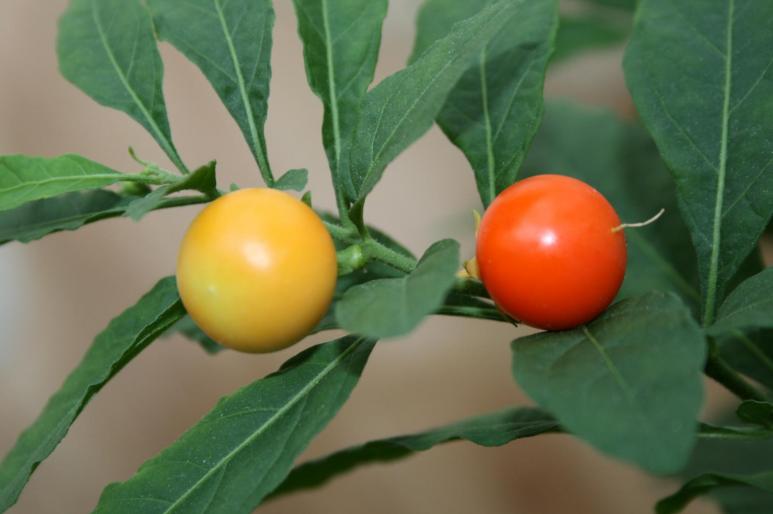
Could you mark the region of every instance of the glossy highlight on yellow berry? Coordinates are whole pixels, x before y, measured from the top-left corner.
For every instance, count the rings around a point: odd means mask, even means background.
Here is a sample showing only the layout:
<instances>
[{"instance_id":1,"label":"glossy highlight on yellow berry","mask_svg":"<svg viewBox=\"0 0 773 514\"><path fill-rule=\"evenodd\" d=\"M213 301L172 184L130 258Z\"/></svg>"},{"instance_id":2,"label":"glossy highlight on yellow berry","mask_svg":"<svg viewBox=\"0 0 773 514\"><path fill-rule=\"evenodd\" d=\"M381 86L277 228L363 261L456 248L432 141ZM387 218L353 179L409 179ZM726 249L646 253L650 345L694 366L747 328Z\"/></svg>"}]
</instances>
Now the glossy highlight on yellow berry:
<instances>
[{"instance_id":1,"label":"glossy highlight on yellow berry","mask_svg":"<svg viewBox=\"0 0 773 514\"><path fill-rule=\"evenodd\" d=\"M332 239L317 214L305 204L287 193L271 189L256 188L241 190L224 195L210 204L194 219L181 244L177 264L177 282L182 301L191 317L206 334L226 347L245 352L260 353L280 350L302 339L324 316L333 298L337 275L336 252Z\"/></svg>"}]
</instances>

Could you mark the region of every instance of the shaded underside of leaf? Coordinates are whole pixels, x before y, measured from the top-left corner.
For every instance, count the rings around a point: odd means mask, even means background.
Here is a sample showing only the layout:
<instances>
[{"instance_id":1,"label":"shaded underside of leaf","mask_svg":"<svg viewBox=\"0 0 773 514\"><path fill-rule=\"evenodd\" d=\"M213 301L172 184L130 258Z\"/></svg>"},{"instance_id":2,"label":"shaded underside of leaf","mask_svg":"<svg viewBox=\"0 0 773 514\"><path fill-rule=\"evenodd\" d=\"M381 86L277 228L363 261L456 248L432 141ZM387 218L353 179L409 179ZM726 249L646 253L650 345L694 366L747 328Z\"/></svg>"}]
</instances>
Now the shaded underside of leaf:
<instances>
[{"instance_id":1,"label":"shaded underside of leaf","mask_svg":"<svg viewBox=\"0 0 773 514\"><path fill-rule=\"evenodd\" d=\"M341 407L356 384L375 342L360 338L346 337L305 351L285 363L279 371L247 386L220 401L212 411L165 450L142 466L135 476L125 482L108 486L103 493L95 513L141 513L145 514L206 512L228 514L250 513L288 474L295 459Z\"/></svg>"},{"instance_id":2,"label":"shaded underside of leaf","mask_svg":"<svg viewBox=\"0 0 773 514\"><path fill-rule=\"evenodd\" d=\"M73 370L57 393L52 396L37 419L22 435L0 465L0 513L15 503L29 477L39 463L45 459L65 436L70 426L94 394L134 357L185 314L178 295L174 278L169 277L162 280L133 306L114 319L105 330L99 334L79 365Z\"/></svg>"},{"instance_id":3,"label":"shaded underside of leaf","mask_svg":"<svg viewBox=\"0 0 773 514\"><path fill-rule=\"evenodd\" d=\"M518 339L512 345L514 356L513 372L517 381L538 404L555 415L566 429L604 452L635 463L651 472L662 473L674 472L686 463L695 440L697 421L703 398L702 372L706 352L703 334L687 309L674 294L650 293L643 296L624 300L616 304L589 325L565 332L546 332Z\"/></svg>"},{"instance_id":4,"label":"shaded underside of leaf","mask_svg":"<svg viewBox=\"0 0 773 514\"><path fill-rule=\"evenodd\" d=\"M655 140L677 183L680 206L697 252L701 283L705 298L704 324L712 323L717 306L724 296L725 286L754 246L773 212L773 104L769 100L773 92L773 35L768 23L773 17L773 3L750 0L707 0L700 2L674 2L670 0L642 0L638 7L634 32L624 60L626 80L642 118Z\"/></svg>"},{"instance_id":5,"label":"shaded underside of leaf","mask_svg":"<svg viewBox=\"0 0 773 514\"><path fill-rule=\"evenodd\" d=\"M372 441L336 452L320 459L308 462L296 467L283 483L272 493L271 497L281 496L300 490L319 487L337 476L362 466L398 460L445 443L462 440L486 447L500 446L521 438L558 431L558 424L550 415L538 409L528 408L510 408L502 411L469 418L455 423L422 432Z\"/></svg>"},{"instance_id":6,"label":"shaded underside of leaf","mask_svg":"<svg viewBox=\"0 0 773 514\"><path fill-rule=\"evenodd\" d=\"M773 328L773 267L770 267L741 283L727 298L720 307L717 320L708 330L713 335L729 334L739 330Z\"/></svg>"}]
</instances>

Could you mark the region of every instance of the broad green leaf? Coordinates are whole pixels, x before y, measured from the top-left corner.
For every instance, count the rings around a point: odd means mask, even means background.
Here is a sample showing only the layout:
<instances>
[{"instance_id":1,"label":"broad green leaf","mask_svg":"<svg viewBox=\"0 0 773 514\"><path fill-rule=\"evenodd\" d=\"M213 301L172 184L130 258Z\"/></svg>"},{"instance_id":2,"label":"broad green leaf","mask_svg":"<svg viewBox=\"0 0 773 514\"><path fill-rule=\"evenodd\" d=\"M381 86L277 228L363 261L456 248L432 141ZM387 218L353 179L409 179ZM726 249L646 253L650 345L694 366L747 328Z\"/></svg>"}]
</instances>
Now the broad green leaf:
<instances>
[{"instance_id":1,"label":"broad green leaf","mask_svg":"<svg viewBox=\"0 0 773 514\"><path fill-rule=\"evenodd\" d=\"M57 393L52 396L35 422L23 432L16 444L0 464L0 513L14 504L33 471L55 448L64 437L71 425L88 402L108 381L139 353L185 314L178 295L174 278L169 277L162 280L133 306L114 319L103 332L99 334L79 365L73 370Z\"/></svg>"},{"instance_id":2,"label":"broad green leaf","mask_svg":"<svg viewBox=\"0 0 773 514\"><path fill-rule=\"evenodd\" d=\"M70 192L94 189L124 181L134 181L145 182L149 181L148 176L124 174L77 155L65 155L53 158L33 157L21 155L0 156L0 211L10 210L29 202L51 197Z\"/></svg>"},{"instance_id":3,"label":"broad green leaf","mask_svg":"<svg viewBox=\"0 0 773 514\"><path fill-rule=\"evenodd\" d=\"M95 190L82 192L73 192L51 198L30 202L11 210L0 212L0 244L15 240L25 243L41 238L51 233L64 230L75 230L88 223L102 219L121 215L132 199L106 190Z\"/></svg>"},{"instance_id":4,"label":"broad green leaf","mask_svg":"<svg viewBox=\"0 0 773 514\"><path fill-rule=\"evenodd\" d=\"M650 226L626 230L625 234L628 245L628 262L626 276L620 293L621 297L637 296L653 290L675 291L691 305L699 303L695 257L687 229L678 212L674 183L651 140L642 129L627 124L608 111L583 107L565 101L548 103L543 122L525 162L522 174L528 176L543 173L555 173L573 176L586 182L598 190L608 199L624 222L645 221L664 207L665 213L658 221Z\"/></svg>"},{"instance_id":5,"label":"broad green leaf","mask_svg":"<svg viewBox=\"0 0 773 514\"><path fill-rule=\"evenodd\" d=\"M269 186L274 184L266 149L264 128L268 107L269 85L271 73L272 28L275 20L271 0L147 0L160 39L170 42L199 68L209 81L239 126L255 158L264 179Z\"/></svg>"},{"instance_id":6,"label":"broad green leaf","mask_svg":"<svg viewBox=\"0 0 773 514\"><path fill-rule=\"evenodd\" d=\"M352 200L362 202L379 180L388 164L429 129L454 85L490 40L518 14L524 1L501 0L495 4L489 6L473 17L456 24L448 35L434 43L412 64L387 78L370 91L365 98L359 113L350 153L350 184L346 185Z\"/></svg>"},{"instance_id":7,"label":"broad green leaf","mask_svg":"<svg viewBox=\"0 0 773 514\"><path fill-rule=\"evenodd\" d=\"M736 412L738 417L745 422L760 425L769 429L773 429L773 404L768 402L751 400L745 400L738 408Z\"/></svg>"},{"instance_id":8,"label":"broad green leaf","mask_svg":"<svg viewBox=\"0 0 773 514\"><path fill-rule=\"evenodd\" d=\"M350 332L378 338L396 337L410 332L422 321L425 316L434 312L441 306L446 295L454 284L456 271L459 267L459 244L452 240L442 240L431 245L410 274L398 277L373 280L353 287L346 292L340 302L336 304L336 318L341 327Z\"/></svg>"},{"instance_id":9,"label":"broad green leaf","mask_svg":"<svg viewBox=\"0 0 773 514\"><path fill-rule=\"evenodd\" d=\"M740 284L727 298L721 305L716 322L707 330L713 335L718 335L731 333L736 330L759 328L773 328L773 267L770 267Z\"/></svg>"},{"instance_id":10,"label":"broad green leaf","mask_svg":"<svg viewBox=\"0 0 773 514\"><path fill-rule=\"evenodd\" d=\"M726 284L755 245L773 212L773 104L769 100L773 94L773 81L769 75L773 61L773 34L769 22L773 17L773 3L750 0L706 0L690 2L675 2L671 0L642 0L638 7L634 31L624 59L626 79L642 119L654 138L677 183L680 206L696 247L702 290L704 294L704 325L713 322L719 302L723 299Z\"/></svg>"},{"instance_id":11,"label":"broad green leaf","mask_svg":"<svg viewBox=\"0 0 773 514\"><path fill-rule=\"evenodd\" d=\"M290 169L285 174L278 178L274 184L275 189L286 190L301 191L306 187L308 179L308 169Z\"/></svg>"},{"instance_id":12,"label":"broad green leaf","mask_svg":"<svg viewBox=\"0 0 773 514\"><path fill-rule=\"evenodd\" d=\"M381 40L381 30L387 7L387 0L294 0L298 21L298 31L303 43L307 77L311 88L324 104L324 116L322 129L323 141L338 196L343 193L348 172L348 153L359 107L373 78Z\"/></svg>"},{"instance_id":13,"label":"broad green leaf","mask_svg":"<svg viewBox=\"0 0 773 514\"><path fill-rule=\"evenodd\" d=\"M656 514L674 514L680 512L694 499L709 492L721 488L737 486L749 486L771 494L773 499L773 472L766 472L753 475L739 475L712 473L708 473L694 478L685 483L676 493L659 501L656 507ZM744 510L743 514L751 514L749 510Z\"/></svg>"},{"instance_id":14,"label":"broad green leaf","mask_svg":"<svg viewBox=\"0 0 773 514\"><path fill-rule=\"evenodd\" d=\"M539 126L543 108L543 87L546 68L552 50L558 23L557 0L531 0L527 2L515 2L517 15L511 16L498 34L485 45L454 87L437 117L438 124L453 143L463 151L475 173L478 190L484 205L488 205L498 193L513 183L530 143ZM414 59L420 58L432 44L450 32L455 23L469 18L495 2L491 0L428 0L420 11Z\"/></svg>"},{"instance_id":15,"label":"broad green leaf","mask_svg":"<svg viewBox=\"0 0 773 514\"><path fill-rule=\"evenodd\" d=\"M557 423L547 412L532 408L511 408L501 411L469 418L459 422L412 434L376 440L341 450L319 459L307 462L296 467L283 483L272 493L271 498L302 490L319 487L337 476L359 467L371 464L388 462L408 457L419 452L428 450L440 444L462 440L486 447L500 446L519 439L560 430Z\"/></svg>"},{"instance_id":16,"label":"broad green leaf","mask_svg":"<svg viewBox=\"0 0 773 514\"><path fill-rule=\"evenodd\" d=\"M675 295L655 292L619 302L590 324L566 332L546 332L518 339L512 345L514 356L513 373L519 384L541 406L552 413L566 429L606 453L635 463L649 471L657 473L675 472L686 463L695 441L696 419L703 401L702 373L707 349L702 333L689 311Z\"/></svg>"},{"instance_id":17,"label":"broad green leaf","mask_svg":"<svg viewBox=\"0 0 773 514\"><path fill-rule=\"evenodd\" d=\"M343 404L356 384L374 345L373 341L350 336L306 350L288 361L278 372L255 382L222 399L213 410L169 447L143 465L135 475L126 482L110 485L103 492L95 512L115 514L218 513L229 514L250 513L289 473L295 459L332 418Z\"/></svg>"},{"instance_id":18,"label":"broad green leaf","mask_svg":"<svg viewBox=\"0 0 773 514\"><path fill-rule=\"evenodd\" d=\"M175 165L183 172L187 172L172 141L162 88L163 66L154 37L152 20L141 0L73 0L60 20L57 47L60 69L64 77L99 103L125 112L147 129Z\"/></svg>"},{"instance_id":19,"label":"broad green leaf","mask_svg":"<svg viewBox=\"0 0 773 514\"><path fill-rule=\"evenodd\" d=\"M555 42L555 50L551 58L553 63L569 59L587 51L612 47L623 43L629 35L631 22L630 18L620 19L616 17L610 17L594 11L573 15L565 15L560 18L560 23Z\"/></svg>"},{"instance_id":20,"label":"broad green leaf","mask_svg":"<svg viewBox=\"0 0 773 514\"><path fill-rule=\"evenodd\" d=\"M725 336L718 338L718 344L721 358L727 362L734 368L761 383L773 391L773 329L751 331L747 333L737 330Z\"/></svg>"}]
</instances>

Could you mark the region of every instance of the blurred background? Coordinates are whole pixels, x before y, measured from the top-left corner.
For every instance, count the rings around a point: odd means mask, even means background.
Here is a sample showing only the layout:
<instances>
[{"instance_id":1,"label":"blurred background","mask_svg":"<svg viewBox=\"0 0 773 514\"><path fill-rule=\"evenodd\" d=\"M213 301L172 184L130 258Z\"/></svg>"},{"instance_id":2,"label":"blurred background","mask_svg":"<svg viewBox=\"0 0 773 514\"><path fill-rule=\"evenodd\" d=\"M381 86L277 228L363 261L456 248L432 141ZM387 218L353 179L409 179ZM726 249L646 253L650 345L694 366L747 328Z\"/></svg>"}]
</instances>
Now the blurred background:
<instances>
[{"instance_id":1,"label":"blurred background","mask_svg":"<svg viewBox=\"0 0 773 514\"><path fill-rule=\"evenodd\" d=\"M100 222L74 233L59 233L28 245L13 243L0 247L0 455L6 452L83 355L95 335L161 277L173 273L177 247L184 230L200 207L152 213L139 224L123 219ZM565 436L553 435L518 441L499 449L484 449L465 443L454 443L394 464L361 469L318 490L270 502L260 512L297 514L332 512L486 514L641 514L651 512L654 501L675 488L677 483L651 478L628 465L603 457L585 444ZM268 373L298 351L297 347L269 356L249 356L228 352L208 357L198 346L177 337L156 342L92 400L55 453L39 467L12 514L82 513L92 510L104 485L130 477L141 463L166 446L212 407L219 397ZM413 431L511 405L531 403L511 380L509 341L520 334L511 326L435 317L404 339L380 343L350 401L303 456L303 460L368 439ZM67 0L6 0L0 4L0 152L51 156L74 151L119 170L136 170L126 151L131 144L144 159L168 163L143 129L124 114L101 107L59 76L55 54L56 22ZM473 250L472 209L479 207L473 176L465 159L436 128L393 163L368 204L368 219L420 253L433 241L448 236L461 241L465 257ZM276 0L272 90L266 137L274 170L308 167L316 206L334 207L320 135L322 106L308 89L290 0ZM220 187L256 185L260 175L239 131L200 72L168 45L162 44L167 104L178 149L191 166L217 158ZM620 70L621 46L553 66L547 82L547 96L565 96L611 108L628 117L633 111ZM403 66L410 52L419 0L391 0L376 81ZM728 397L709 383L708 409L717 409ZM687 512L707 514L718 512L708 502L696 501Z\"/></svg>"}]
</instances>

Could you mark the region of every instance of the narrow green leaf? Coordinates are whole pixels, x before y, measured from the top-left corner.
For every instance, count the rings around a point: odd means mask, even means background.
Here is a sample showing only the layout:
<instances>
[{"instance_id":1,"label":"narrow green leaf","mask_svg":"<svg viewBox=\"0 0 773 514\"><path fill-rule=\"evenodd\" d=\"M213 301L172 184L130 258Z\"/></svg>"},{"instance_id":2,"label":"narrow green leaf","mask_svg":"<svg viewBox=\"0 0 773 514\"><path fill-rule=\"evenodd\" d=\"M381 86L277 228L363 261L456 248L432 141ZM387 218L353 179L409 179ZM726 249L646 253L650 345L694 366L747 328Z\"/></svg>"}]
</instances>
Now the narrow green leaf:
<instances>
[{"instance_id":1,"label":"narrow green leaf","mask_svg":"<svg viewBox=\"0 0 773 514\"><path fill-rule=\"evenodd\" d=\"M701 2L675 2L671 0L642 0L638 7L634 31L624 62L627 83L643 120L654 138L678 185L680 206L697 251L701 285L704 295L704 325L713 323L716 309L724 294L726 284L755 245L773 212L773 104L769 100L773 93L773 81L770 74L773 67L773 34L768 23L773 17L773 3L750 0L705 0Z\"/></svg>"},{"instance_id":2,"label":"narrow green leaf","mask_svg":"<svg viewBox=\"0 0 773 514\"><path fill-rule=\"evenodd\" d=\"M196 169L193 173L180 177L177 181L158 187L148 194L133 201L128 206L125 214L136 221L140 220L144 215L159 208L164 202L167 196L176 192L187 190L196 190L202 192L209 198L213 199L219 195L216 186L216 162L212 161L207 164Z\"/></svg>"},{"instance_id":3,"label":"narrow green leaf","mask_svg":"<svg viewBox=\"0 0 773 514\"><path fill-rule=\"evenodd\" d=\"M11 210L0 212L0 245L13 240L25 243L39 239L51 233L64 230L75 230L88 223L102 219L121 215L132 199L106 190L93 190L95 191L74 192L51 198L30 202Z\"/></svg>"},{"instance_id":4,"label":"narrow green leaf","mask_svg":"<svg viewBox=\"0 0 773 514\"><path fill-rule=\"evenodd\" d=\"M430 128L454 85L490 40L517 15L525 1L501 0L495 4L489 6L473 17L456 24L450 34L434 43L412 64L387 78L368 93L363 102L356 127L350 154L350 174L351 184L346 185L350 196L354 201L362 201L375 186L389 163Z\"/></svg>"},{"instance_id":5,"label":"narrow green leaf","mask_svg":"<svg viewBox=\"0 0 773 514\"><path fill-rule=\"evenodd\" d=\"M435 311L441 306L446 295L454 284L456 271L459 267L459 244L452 240L443 240L433 244L425 253L411 273L403 276L373 280L353 287L346 292L341 301L337 303L335 313L340 326L350 332L378 338L396 337L408 333L416 327L425 316Z\"/></svg>"},{"instance_id":6,"label":"narrow green leaf","mask_svg":"<svg viewBox=\"0 0 773 514\"><path fill-rule=\"evenodd\" d=\"M697 305L700 301L698 290L695 256L687 228L680 216L677 206L675 185L650 138L641 128L626 124L612 113L604 110L587 108L564 101L548 103L543 122L521 172L526 176L542 173L556 173L570 175L585 181L597 189L609 200L624 222L645 221L664 207L665 213L657 222L650 226L627 230L625 234L628 245L628 263L625 279L619 297L637 296L653 290L675 291L690 305Z\"/></svg>"},{"instance_id":7,"label":"narrow green leaf","mask_svg":"<svg viewBox=\"0 0 773 514\"><path fill-rule=\"evenodd\" d=\"M751 400L745 400L738 408L736 412L737 416L745 422L759 425L769 429L773 429L773 404L767 402Z\"/></svg>"},{"instance_id":8,"label":"narrow green leaf","mask_svg":"<svg viewBox=\"0 0 773 514\"><path fill-rule=\"evenodd\" d=\"M708 473L694 478L685 483L676 493L659 501L656 507L656 514L674 514L680 512L695 498L717 489L734 486L749 486L773 494L773 472L766 472L753 475L737 475L713 473ZM749 514L749 510L744 512Z\"/></svg>"},{"instance_id":9,"label":"narrow green leaf","mask_svg":"<svg viewBox=\"0 0 773 514\"><path fill-rule=\"evenodd\" d=\"M80 156L68 154L53 158L33 157L22 155L12 155L0 156L0 211L9 210L29 202L59 195L65 193L98 188L124 181L147 181L147 177L122 173Z\"/></svg>"},{"instance_id":10,"label":"narrow green leaf","mask_svg":"<svg viewBox=\"0 0 773 514\"><path fill-rule=\"evenodd\" d=\"M589 325L565 332L546 332L518 339L512 345L514 356L513 373L519 384L541 406L554 414L566 429L606 453L635 463L652 472L659 473L675 472L686 463L695 441L696 421L703 399L702 373L706 350L703 335L689 311L674 294L651 293L646 295L621 301Z\"/></svg>"},{"instance_id":11,"label":"narrow green leaf","mask_svg":"<svg viewBox=\"0 0 773 514\"><path fill-rule=\"evenodd\" d=\"M348 171L348 153L359 107L373 78L380 46L382 25L387 9L387 0L294 0L298 21L298 31L303 43L307 77L311 89L321 100L324 106L324 116L322 130L324 144L338 198L343 195Z\"/></svg>"},{"instance_id":12,"label":"narrow green leaf","mask_svg":"<svg viewBox=\"0 0 773 514\"><path fill-rule=\"evenodd\" d=\"M727 298L720 307L717 320L708 330L709 334L716 335L727 334L737 330L760 328L773 328L773 266L755 275L740 284Z\"/></svg>"},{"instance_id":13,"label":"narrow green leaf","mask_svg":"<svg viewBox=\"0 0 773 514\"><path fill-rule=\"evenodd\" d=\"M594 11L572 15L565 15L561 17L555 44L555 50L551 58L552 63L564 61L582 54L588 51L607 48L622 44L628 37L631 26L631 20L629 16L623 18L606 16Z\"/></svg>"},{"instance_id":14,"label":"narrow green leaf","mask_svg":"<svg viewBox=\"0 0 773 514\"><path fill-rule=\"evenodd\" d=\"M301 191L306 187L308 179L308 169L292 169L289 170L277 180L274 185L275 189L286 190Z\"/></svg>"},{"instance_id":15,"label":"narrow green leaf","mask_svg":"<svg viewBox=\"0 0 773 514\"><path fill-rule=\"evenodd\" d=\"M416 453L428 450L440 444L462 440L486 447L500 446L518 439L558 431L558 423L547 413L538 409L528 408L511 408L505 410L469 418L455 423L412 434L376 440L341 450L319 459L307 462L296 467L283 483L272 493L271 498L288 494L301 490L319 487L336 477L359 467L376 463L384 463L408 457Z\"/></svg>"},{"instance_id":16,"label":"narrow green leaf","mask_svg":"<svg viewBox=\"0 0 773 514\"><path fill-rule=\"evenodd\" d=\"M152 13L160 39L170 42L199 68L209 81L239 126L254 156L267 185L273 185L273 178L267 154L264 133L264 127L267 114L271 68L272 30L275 16L270 0L164 0L148 0L148 5Z\"/></svg>"},{"instance_id":17,"label":"narrow green leaf","mask_svg":"<svg viewBox=\"0 0 773 514\"><path fill-rule=\"evenodd\" d=\"M749 376L764 385L769 389L773 390L773 329L747 332L735 331L728 335L717 338L721 358L727 362L735 369Z\"/></svg>"},{"instance_id":18,"label":"narrow green leaf","mask_svg":"<svg viewBox=\"0 0 773 514\"><path fill-rule=\"evenodd\" d=\"M517 15L509 17L503 28L484 46L450 93L436 120L452 142L463 151L475 173L477 185L484 206L488 205L498 193L514 182L523 159L541 121L543 106L543 87L546 68L551 53L558 24L558 2L554 0L532 0L528 2L515 2ZM420 58L434 42L450 32L455 23L470 18L495 0L475 0L463 2L456 0L427 0L419 14L417 37L413 58Z\"/></svg>"},{"instance_id":19,"label":"narrow green leaf","mask_svg":"<svg viewBox=\"0 0 773 514\"><path fill-rule=\"evenodd\" d=\"M278 372L245 387L220 401L212 411L165 450L142 466L135 476L125 482L108 486L104 491L95 512L112 514L213 513L234 514L249 513L288 475L295 459L341 407L356 384L374 345L372 341L349 336L305 351L286 363Z\"/></svg>"},{"instance_id":20,"label":"narrow green leaf","mask_svg":"<svg viewBox=\"0 0 773 514\"><path fill-rule=\"evenodd\" d=\"M133 306L114 319L103 332L99 334L79 365L73 370L57 393L52 396L36 421L21 435L16 444L0 464L0 513L14 504L33 471L55 448L64 437L71 425L88 402L110 379L147 346L185 314L178 295L174 278L169 277L162 280Z\"/></svg>"},{"instance_id":21,"label":"narrow green leaf","mask_svg":"<svg viewBox=\"0 0 773 514\"><path fill-rule=\"evenodd\" d=\"M125 112L148 130L178 169L187 172L172 141L162 88L163 66L157 47L153 31L152 21L146 9L139 0L73 0L60 20L57 47L60 69L63 76L99 103Z\"/></svg>"}]
</instances>

